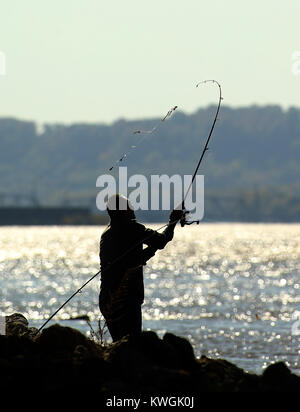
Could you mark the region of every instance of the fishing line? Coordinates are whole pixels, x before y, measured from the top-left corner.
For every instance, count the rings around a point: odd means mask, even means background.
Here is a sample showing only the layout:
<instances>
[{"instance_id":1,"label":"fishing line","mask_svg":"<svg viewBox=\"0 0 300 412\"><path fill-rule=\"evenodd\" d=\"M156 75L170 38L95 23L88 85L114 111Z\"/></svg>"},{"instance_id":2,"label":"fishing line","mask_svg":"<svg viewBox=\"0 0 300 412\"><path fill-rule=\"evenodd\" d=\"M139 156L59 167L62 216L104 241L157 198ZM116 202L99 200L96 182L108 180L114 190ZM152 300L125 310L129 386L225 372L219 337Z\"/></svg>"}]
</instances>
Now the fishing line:
<instances>
[{"instance_id":1,"label":"fishing line","mask_svg":"<svg viewBox=\"0 0 300 412\"><path fill-rule=\"evenodd\" d=\"M178 107L179 106L173 106L167 113L164 117L160 119L160 120L152 129L148 130L137 130L133 131L133 135L140 134L144 134L143 138L140 139L136 145L132 145L129 150L122 155L115 163L115 164L111 166L108 170L111 171L121 162L126 158L144 141L148 134L149 135L153 133L153 132L157 130L161 123L165 121L168 117L170 117L173 113Z\"/></svg>"}]
</instances>

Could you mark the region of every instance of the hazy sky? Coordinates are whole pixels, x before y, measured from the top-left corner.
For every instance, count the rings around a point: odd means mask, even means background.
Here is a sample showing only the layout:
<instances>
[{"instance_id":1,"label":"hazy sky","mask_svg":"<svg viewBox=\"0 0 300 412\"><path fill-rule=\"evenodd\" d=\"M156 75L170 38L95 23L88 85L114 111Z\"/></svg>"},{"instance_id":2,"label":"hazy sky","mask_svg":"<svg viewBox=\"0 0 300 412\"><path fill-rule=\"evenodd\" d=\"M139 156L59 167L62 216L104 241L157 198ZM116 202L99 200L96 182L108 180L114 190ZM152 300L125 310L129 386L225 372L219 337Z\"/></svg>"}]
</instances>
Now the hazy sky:
<instances>
[{"instance_id":1,"label":"hazy sky","mask_svg":"<svg viewBox=\"0 0 300 412\"><path fill-rule=\"evenodd\" d=\"M138 118L164 115L171 106L178 105L180 109L189 112L217 101L217 89L211 85L195 88L196 83L205 79L216 79L221 83L226 104L233 106L256 104L279 104L285 107L300 105L300 75L292 74L292 54L300 49L300 0L294 0L184 0L120 0L116 1L88 0L3 0L1 4L0 27L0 51L5 54L6 75L0 75L0 116L11 116L43 122L110 122L120 118Z\"/></svg>"}]
</instances>

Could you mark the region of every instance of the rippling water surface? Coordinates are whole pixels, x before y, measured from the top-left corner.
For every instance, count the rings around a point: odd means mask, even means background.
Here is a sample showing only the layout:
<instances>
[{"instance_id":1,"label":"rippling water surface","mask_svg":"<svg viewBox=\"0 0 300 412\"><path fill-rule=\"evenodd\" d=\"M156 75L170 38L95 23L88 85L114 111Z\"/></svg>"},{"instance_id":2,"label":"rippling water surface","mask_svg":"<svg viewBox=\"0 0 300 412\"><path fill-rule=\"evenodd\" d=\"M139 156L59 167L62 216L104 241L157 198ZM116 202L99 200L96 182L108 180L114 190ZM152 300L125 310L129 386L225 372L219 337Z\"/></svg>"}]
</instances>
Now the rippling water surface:
<instances>
[{"instance_id":1,"label":"rippling water surface","mask_svg":"<svg viewBox=\"0 0 300 412\"><path fill-rule=\"evenodd\" d=\"M195 227L176 228L175 238L163 251L159 251L144 269L145 282L144 329L153 329L161 336L166 330L190 338L197 356L204 354L213 357L223 357L250 371L260 373L263 367L274 361L284 360L292 370L300 373L300 335L294 334L298 330L297 316L300 309L300 225L242 224L203 224ZM77 289L94 273L99 270L98 245L102 227L8 227L0 229L0 267L1 291L0 314L23 313L29 320L31 325L39 326ZM55 318L62 324L74 326L89 334L91 328L83 321L66 321L71 316L88 314L95 329L99 316L98 301L99 283L98 277L70 302Z\"/></svg>"}]
</instances>

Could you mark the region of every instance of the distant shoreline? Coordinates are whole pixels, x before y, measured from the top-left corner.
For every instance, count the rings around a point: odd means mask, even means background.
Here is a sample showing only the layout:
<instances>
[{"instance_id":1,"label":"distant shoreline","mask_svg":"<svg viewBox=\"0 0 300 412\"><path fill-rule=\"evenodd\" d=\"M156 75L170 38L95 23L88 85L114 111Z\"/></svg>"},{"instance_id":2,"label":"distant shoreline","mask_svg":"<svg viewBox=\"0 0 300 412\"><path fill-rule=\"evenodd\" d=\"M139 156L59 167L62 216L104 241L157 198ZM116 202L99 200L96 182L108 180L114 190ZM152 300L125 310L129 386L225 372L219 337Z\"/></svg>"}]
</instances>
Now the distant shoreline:
<instances>
[{"instance_id":1,"label":"distant shoreline","mask_svg":"<svg viewBox=\"0 0 300 412\"><path fill-rule=\"evenodd\" d=\"M48 226L56 227L54 226L63 227L82 227L86 226L90 227L95 226L105 226L109 223L103 223L57 223L49 224L45 223L35 224L26 223L10 224L0 224L0 227L50 227ZM292 222L288 221L278 221L274 222L266 221L223 221L204 221L200 222L199 226L203 225L203 224L207 225L226 224L237 225L241 224L248 225L300 225L299 221ZM148 225L161 225L166 222L162 221L155 222L139 221L143 224ZM197 226L196 224L192 226Z\"/></svg>"},{"instance_id":2,"label":"distant shoreline","mask_svg":"<svg viewBox=\"0 0 300 412\"><path fill-rule=\"evenodd\" d=\"M99 213L95 213L87 207L71 206L9 206L5 207L0 207L0 226L92 226L107 225L109 222L109 217L105 212ZM271 218L265 220L241 218L229 218L222 219L218 218L214 219L210 214L209 217L203 219L199 224L218 223L226 223L231 224L235 223L280 224L284 224L288 223L293 224L300 223L300 220L281 219ZM136 211L137 220L146 224L162 224L167 223L170 211Z\"/></svg>"}]
</instances>

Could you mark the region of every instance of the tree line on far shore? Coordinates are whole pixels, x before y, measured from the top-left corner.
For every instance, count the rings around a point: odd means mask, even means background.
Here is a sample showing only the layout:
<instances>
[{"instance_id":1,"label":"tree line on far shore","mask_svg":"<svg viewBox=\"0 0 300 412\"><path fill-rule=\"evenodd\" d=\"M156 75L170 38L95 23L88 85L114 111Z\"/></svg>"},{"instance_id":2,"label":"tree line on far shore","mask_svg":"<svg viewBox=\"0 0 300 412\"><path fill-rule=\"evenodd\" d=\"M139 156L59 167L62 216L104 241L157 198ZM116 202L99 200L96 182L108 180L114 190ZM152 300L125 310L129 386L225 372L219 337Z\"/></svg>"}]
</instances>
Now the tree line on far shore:
<instances>
[{"instance_id":1,"label":"tree line on far shore","mask_svg":"<svg viewBox=\"0 0 300 412\"><path fill-rule=\"evenodd\" d=\"M192 174L206 139L214 114L215 107L211 106L188 115L178 111L150 135L134 134L135 130L151 130L159 119L128 121L122 119L110 124L46 124L39 133L35 123L11 118L0 118L0 206L19 205L33 202L37 205L80 205L95 208L95 199L98 192L95 181L99 175L109 173L109 169L125 153L129 151L129 156L119 165L128 166L128 174L180 174ZM299 191L300 187L300 109L292 108L285 110L278 106L254 106L234 109L224 105L208 151L199 173L205 175L205 216L206 220L277 221L300 221ZM152 219L148 212L146 219ZM111 173L116 174L117 167Z\"/></svg>"}]
</instances>

